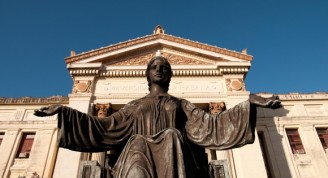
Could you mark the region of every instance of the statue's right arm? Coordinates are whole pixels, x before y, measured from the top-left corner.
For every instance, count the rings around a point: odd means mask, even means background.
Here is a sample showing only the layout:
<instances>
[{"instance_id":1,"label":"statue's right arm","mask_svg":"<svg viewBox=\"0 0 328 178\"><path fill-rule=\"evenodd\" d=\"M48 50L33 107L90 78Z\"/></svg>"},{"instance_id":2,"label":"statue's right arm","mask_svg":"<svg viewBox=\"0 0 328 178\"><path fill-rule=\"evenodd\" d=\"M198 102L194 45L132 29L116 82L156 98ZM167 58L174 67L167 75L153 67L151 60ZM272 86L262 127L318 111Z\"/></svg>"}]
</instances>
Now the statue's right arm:
<instances>
[{"instance_id":1,"label":"statue's right arm","mask_svg":"<svg viewBox=\"0 0 328 178\"><path fill-rule=\"evenodd\" d=\"M128 119L131 111L126 109L122 109L105 118L99 118L95 116L92 116L69 107L61 105L51 105L48 107L44 107L34 111L34 115L42 117L58 114L58 145L61 147L66 148L77 151L83 151L87 152L94 151L103 151L117 147L119 145L121 145L131 136L133 129L132 125L134 120Z\"/></svg>"}]
</instances>

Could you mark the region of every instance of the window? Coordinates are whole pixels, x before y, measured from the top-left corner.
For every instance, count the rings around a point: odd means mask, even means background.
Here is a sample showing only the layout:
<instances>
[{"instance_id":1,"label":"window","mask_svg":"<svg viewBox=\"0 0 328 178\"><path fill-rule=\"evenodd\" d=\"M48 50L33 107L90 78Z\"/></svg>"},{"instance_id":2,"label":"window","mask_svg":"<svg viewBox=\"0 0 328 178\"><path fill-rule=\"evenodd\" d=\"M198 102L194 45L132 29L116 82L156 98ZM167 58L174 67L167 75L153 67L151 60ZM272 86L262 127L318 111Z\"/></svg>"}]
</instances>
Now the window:
<instances>
[{"instance_id":1,"label":"window","mask_svg":"<svg viewBox=\"0 0 328 178\"><path fill-rule=\"evenodd\" d=\"M2 142L3 141L4 135L5 134L0 132L0 147Z\"/></svg>"},{"instance_id":2,"label":"window","mask_svg":"<svg viewBox=\"0 0 328 178\"><path fill-rule=\"evenodd\" d=\"M29 158L29 157L33 143L35 135L35 133L23 133L22 139L21 139L19 147L17 153L16 158Z\"/></svg>"},{"instance_id":3,"label":"window","mask_svg":"<svg viewBox=\"0 0 328 178\"><path fill-rule=\"evenodd\" d=\"M292 150L293 154L305 154L305 151L303 146L302 141L299 134L298 129L294 128L286 129L287 136Z\"/></svg>"},{"instance_id":4,"label":"window","mask_svg":"<svg viewBox=\"0 0 328 178\"><path fill-rule=\"evenodd\" d=\"M269 165L269 157L267 147L265 140L265 138L264 133L260 131L259 133L258 131L258 136L261 149L263 158L264 160L265 167L267 172L267 177L269 178L273 177L272 174L272 172Z\"/></svg>"},{"instance_id":5,"label":"window","mask_svg":"<svg viewBox=\"0 0 328 178\"><path fill-rule=\"evenodd\" d=\"M328 153L328 128L316 128L317 133L321 143L326 153L327 151Z\"/></svg>"}]
</instances>

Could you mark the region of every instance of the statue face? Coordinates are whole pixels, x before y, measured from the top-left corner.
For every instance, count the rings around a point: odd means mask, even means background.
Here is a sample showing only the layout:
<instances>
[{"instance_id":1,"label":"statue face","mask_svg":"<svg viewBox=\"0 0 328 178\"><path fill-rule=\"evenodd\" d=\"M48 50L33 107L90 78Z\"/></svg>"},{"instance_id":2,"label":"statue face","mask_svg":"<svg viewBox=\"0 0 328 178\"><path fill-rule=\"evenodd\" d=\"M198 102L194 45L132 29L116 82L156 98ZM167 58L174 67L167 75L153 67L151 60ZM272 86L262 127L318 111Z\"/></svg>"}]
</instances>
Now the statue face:
<instances>
[{"instance_id":1,"label":"statue face","mask_svg":"<svg viewBox=\"0 0 328 178\"><path fill-rule=\"evenodd\" d=\"M168 67L164 61L160 59L157 59L151 64L149 72L149 78L151 83L162 84L167 83L169 79L169 71Z\"/></svg>"}]
</instances>

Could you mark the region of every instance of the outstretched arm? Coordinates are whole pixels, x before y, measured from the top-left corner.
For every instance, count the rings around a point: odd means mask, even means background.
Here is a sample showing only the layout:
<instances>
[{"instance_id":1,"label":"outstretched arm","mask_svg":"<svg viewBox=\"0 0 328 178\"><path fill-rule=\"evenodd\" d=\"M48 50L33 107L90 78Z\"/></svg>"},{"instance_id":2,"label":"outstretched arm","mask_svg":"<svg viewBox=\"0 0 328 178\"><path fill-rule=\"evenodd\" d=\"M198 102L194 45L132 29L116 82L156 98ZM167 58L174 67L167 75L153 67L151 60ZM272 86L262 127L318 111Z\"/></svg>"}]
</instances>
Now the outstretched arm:
<instances>
[{"instance_id":1,"label":"outstretched arm","mask_svg":"<svg viewBox=\"0 0 328 178\"><path fill-rule=\"evenodd\" d=\"M263 107L275 109L281 107L281 102L277 96L273 96L268 98L264 98L260 96L255 95L251 95L249 100L242 102L234 107L220 113L216 115L211 115L200 109L196 107L188 101L184 101L182 105L188 119L186 126L187 135L189 139L193 142L198 145L204 146L213 149L228 149L233 148L240 147L246 144L253 143L255 137L256 115L256 107Z\"/></svg>"},{"instance_id":2,"label":"outstretched arm","mask_svg":"<svg viewBox=\"0 0 328 178\"><path fill-rule=\"evenodd\" d=\"M249 98L249 101L251 105L253 105L266 108L276 109L281 107L281 102L278 96L274 95L270 96L272 97L266 98L253 94L251 94Z\"/></svg>"},{"instance_id":3,"label":"outstretched arm","mask_svg":"<svg viewBox=\"0 0 328 178\"><path fill-rule=\"evenodd\" d=\"M34 111L34 115L41 117L50 116L57 114L62 112L62 107L64 106L57 104L53 105L48 106L50 107L43 107L39 109L35 110Z\"/></svg>"},{"instance_id":4,"label":"outstretched arm","mask_svg":"<svg viewBox=\"0 0 328 178\"><path fill-rule=\"evenodd\" d=\"M58 114L58 146L61 147L76 151L89 152L95 152L104 151L118 147L119 147L125 143L132 133L133 129L133 120L128 118L131 112L127 109L122 109L105 118L100 118L86 114L72 108L60 105L51 105L48 107L44 107L34 111L34 115L41 117L50 116Z\"/></svg>"}]
</instances>

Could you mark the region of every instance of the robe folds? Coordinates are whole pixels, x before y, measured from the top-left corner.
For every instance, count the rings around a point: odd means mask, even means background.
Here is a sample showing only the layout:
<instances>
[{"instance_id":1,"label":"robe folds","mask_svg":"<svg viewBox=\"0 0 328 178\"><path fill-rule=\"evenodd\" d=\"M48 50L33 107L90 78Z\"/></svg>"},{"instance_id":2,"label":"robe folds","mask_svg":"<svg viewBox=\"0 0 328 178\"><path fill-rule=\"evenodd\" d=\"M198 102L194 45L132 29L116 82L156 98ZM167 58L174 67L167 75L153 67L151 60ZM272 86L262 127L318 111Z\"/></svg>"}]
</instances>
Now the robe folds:
<instances>
[{"instance_id":1,"label":"robe folds","mask_svg":"<svg viewBox=\"0 0 328 178\"><path fill-rule=\"evenodd\" d=\"M169 95L162 96L147 96L130 102L121 109L108 117L104 118L99 118L82 113L68 107L63 107L61 112L58 116L58 146L76 151L87 152L98 152L105 151L121 147L123 149L112 171L113 177L156 177L160 178L171 177L207 177L207 159L204 150L206 148L222 150L239 147L249 143L253 143L256 118L254 114L256 110L252 106L249 101L243 102L228 110L222 112L216 115L211 115L203 110L198 108L188 101Z\"/></svg>"}]
</instances>

